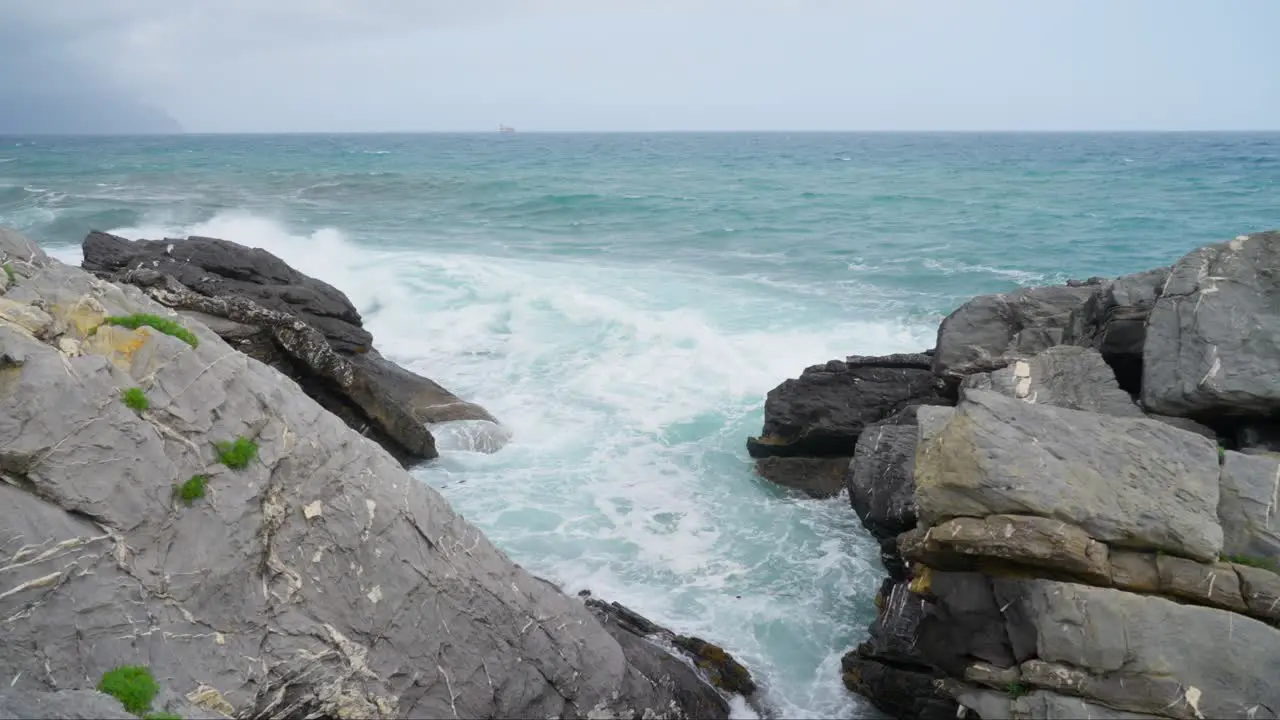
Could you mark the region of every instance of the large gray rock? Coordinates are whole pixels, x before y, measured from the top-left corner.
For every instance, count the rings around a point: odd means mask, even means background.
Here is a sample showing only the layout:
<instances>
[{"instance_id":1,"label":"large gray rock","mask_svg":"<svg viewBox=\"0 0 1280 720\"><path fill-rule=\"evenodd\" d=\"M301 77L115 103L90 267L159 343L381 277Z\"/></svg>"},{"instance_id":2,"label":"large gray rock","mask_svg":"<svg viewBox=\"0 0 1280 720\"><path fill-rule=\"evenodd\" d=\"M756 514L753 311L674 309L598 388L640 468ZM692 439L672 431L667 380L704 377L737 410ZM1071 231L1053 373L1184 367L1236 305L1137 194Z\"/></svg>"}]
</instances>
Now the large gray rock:
<instances>
[{"instance_id":1,"label":"large gray rock","mask_svg":"<svg viewBox=\"0 0 1280 720\"><path fill-rule=\"evenodd\" d=\"M961 386L967 389L991 390L1026 402L1123 417L1142 417L1143 413L1128 394L1120 389L1113 371L1097 350L1077 346L1056 346L1027 359L1015 358L1008 366L991 372L972 375L965 378Z\"/></svg>"},{"instance_id":2,"label":"large gray rock","mask_svg":"<svg viewBox=\"0 0 1280 720\"><path fill-rule=\"evenodd\" d=\"M1159 597L1137 595L1117 590L1043 580L994 579L996 600L1004 607L1008 634L1028 683L1068 692L1117 709L1183 718L1274 718L1280 705L1280 685L1274 681L1274 670L1280 662L1280 631L1256 620L1222 610L1180 604Z\"/></svg>"},{"instance_id":3,"label":"large gray rock","mask_svg":"<svg viewBox=\"0 0 1280 720\"><path fill-rule=\"evenodd\" d=\"M948 316L939 327L933 369L940 375L957 380L966 375L1003 368L1013 357L1027 357L1064 342L1064 334L1074 315L1100 288L1096 285L1025 288L1011 293L979 296L967 302Z\"/></svg>"},{"instance_id":4,"label":"large gray rock","mask_svg":"<svg viewBox=\"0 0 1280 720\"><path fill-rule=\"evenodd\" d=\"M67 720L137 720L135 716L125 711L118 699L93 690L65 690L50 692L35 692L27 690L0 689L0 720L33 720L43 718L59 718Z\"/></svg>"},{"instance_id":5,"label":"large gray rock","mask_svg":"<svg viewBox=\"0 0 1280 720\"><path fill-rule=\"evenodd\" d=\"M1224 535L1223 553L1227 555L1263 558L1280 564L1280 458L1269 455L1250 455L1229 451L1224 456L1221 477L1221 486L1218 512Z\"/></svg>"},{"instance_id":6,"label":"large gray rock","mask_svg":"<svg viewBox=\"0 0 1280 720\"><path fill-rule=\"evenodd\" d=\"M1149 318L1145 348L1142 402L1155 413L1209 418L1245 417L1270 414L1280 410L1280 278L1280 232L1273 231L1238 237L1229 242L1200 248L1183 257L1174 266L1167 283Z\"/></svg>"},{"instance_id":7,"label":"large gray rock","mask_svg":"<svg viewBox=\"0 0 1280 720\"><path fill-rule=\"evenodd\" d=\"M930 370L931 358L924 354L873 357L852 356L843 361L836 360L806 369L798 379L788 379L767 394L762 436L748 439L748 450L751 457L800 456L850 457L859 437L867 426L884 420L911 405L950 405L952 401L944 385Z\"/></svg>"},{"instance_id":8,"label":"large gray rock","mask_svg":"<svg viewBox=\"0 0 1280 720\"><path fill-rule=\"evenodd\" d=\"M1106 284L1073 315L1064 338L1067 343L1095 348L1113 369L1122 390L1135 396L1141 388L1142 363L1146 334L1146 323L1168 277L1170 269L1165 267L1125 276Z\"/></svg>"},{"instance_id":9,"label":"large gray rock","mask_svg":"<svg viewBox=\"0 0 1280 720\"><path fill-rule=\"evenodd\" d=\"M0 319L0 564L0 674L16 693L87 687L116 665L147 664L166 693L239 717L575 717L612 712L623 717L673 717L697 713L723 717L723 703L710 685L690 682L685 664L662 654L632 657L584 606L516 566L428 486L414 479L380 446L355 432L280 374L231 348L204 325L186 320L198 347L146 327L136 330L93 324L102 314L169 313L133 286L119 287L48 260L6 297L45 306L52 320L40 339L16 324ZM215 442L252 438L259 448L256 458L237 471L219 462ZM206 476L206 495L187 506L175 499L175 487L198 475ZM138 413L124 405L120 393L131 386L144 390L151 407Z\"/></svg>"},{"instance_id":10,"label":"large gray rock","mask_svg":"<svg viewBox=\"0 0 1280 720\"><path fill-rule=\"evenodd\" d=\"M1083 528L1092 538L1114 545L1157 549L1203 561L1215 560L1222 548L1222 529L1217 520L1219 464L1216 445L1210 440L1150 419L1113 417L1024 402L989 391L966 390L953 418L939 434L920 445L916 459L916 503L921 525L935 525L953 517L1004 514L1036 515L1063 520Z\"/></svg>"},{"instance_id":11,"label":"large gray rock","mask_svg":"<svg viewBox=\"0 0 1280 720\"><path fill-rule=\"evenodd\" d=\"M241 351L295 379L307 393L354 428L383 445L406 465L438 456L430 425L465 423L472 439L469 449L490 452L500 449L510 436L484 408L462 400L434 381L414 374L383 358L372 345L372 336L362 327L360 314L340 290L301 273L266 251L219 239L195 237L184 240L134 241L100 232L90 232L83 244L85 268L110 281L135 284L165 306L191 314Z\"/></svg>"}]
</instances>

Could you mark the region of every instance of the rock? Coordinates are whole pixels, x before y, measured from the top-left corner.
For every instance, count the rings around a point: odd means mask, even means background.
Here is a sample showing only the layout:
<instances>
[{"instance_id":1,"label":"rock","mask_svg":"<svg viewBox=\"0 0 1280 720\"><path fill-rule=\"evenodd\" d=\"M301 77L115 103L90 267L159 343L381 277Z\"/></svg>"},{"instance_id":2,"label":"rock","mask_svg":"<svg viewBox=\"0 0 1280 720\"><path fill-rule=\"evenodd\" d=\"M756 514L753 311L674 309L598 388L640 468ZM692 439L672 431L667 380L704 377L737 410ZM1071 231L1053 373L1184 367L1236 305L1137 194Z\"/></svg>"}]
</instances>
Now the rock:
<instances>
[{"instance_id":1,"label":"rock","mask_svg":"<svg viewBox=\"0 0 1280 720\"><path fill-rule=\"evenodd\" d=\"M1161 593L1173 597L1207 605L1222 607L1236 612L1247 613L1248 608L1241 594L1239 577L1231 565L1224 563L1208 565L1166 555L1161 555L1156 558Z\"/></svg>"},{"instance_id":2,"label":"rock","mask_svg":"<svg viewBox=\"0 0 1280 720\"><path fill-rule=\"evenodd\" d=\"M2 689L0 693L0 720L28 720L38 718L60 718L68 720L137 720L136 716L125 711L119 700L114 697L92 690L62 690L50 692L24 690Z\"/></svg>"},{"instance_id":3,"label":"rock","mask_svg":"<svg viewBox=\"0 0 1280 720\"><path fill-rule=\"evenodd\" d=\"M1036 515L1065 521L1084 529L1092 538L1112 545L1160 550L1198 560L1215 561L1222 547L1222 530L1217 518L1219 465L1216 445L1207 439L1146 418L1120 418L1022 402L988 391L966 390L953 418L938 435L921 444L916 456L915 499L921 524L935 525L955 517L1000 514Z\"/></svg>"},{"instance_id":4,"label":"rock","mask_svg":"<svg viewBox=\"0 0 1280 720\"><path fill-rule=\"evenodd\" d=\"M372 347L372 336L361 326L362 318L345 294L325 282L306 276L265 250L243 246L226 240L195 236L185 239L146 240L132 241L122 237L95 231L89 233L83 243L83 268L105 279L124 280L131 270L146 269L167 275L198 294L213 297L244 297L267 309L292 315L321 331L336 350L349 354L366 351Z\"/></svg>"},{"instance_id":5,"label":"rock","mask_svg":"<svg viewBox=\"0 0 1280 720\"><path fill-rule=\"evenodd\" d=\"M978 559L990 559L1077 577L1096 583L1110 584L1111 576L1107 547L1093 539L1083 530L1070 524L1041 517L1014 515L993 515L983 518L955 518L927 530L918 543L904 543L912 546L910 552L900 540L900 549L905 559L923 562L931 567L942 568L948 562Z\"/></svg>"},{"instance_id":6,"label":"rock","mask_svg":"<svg viewBox=\"0 0 1280 720\"><path fill-rule=\"evenodd\" d=\"M980 718L1009 718L1043 720L1078 720L1083 717L1092 720L1140 720L1163 717L1147 714L1126 712L1056 693L1038 690L1024 694L1025 690L1020 683L1011 683L1008 687L995 691L977 688L952 681L942 683L943 691L953 696L961 706L974 710Z\"/></svg>"},{"instance_id":7,"label":"rock","mask_svg":"<svg viewBox=\"0 0 1280 720\"><path fill-rule=\"evenodd\" d=\"M1280 708L1280 686L1274 682L1273 669L1280 656L1280 630L1227 611L1177 603L1158 597L1137 595L1116 590L1043 580L995 579L993 585L997 601L1006 608L1007 630L1027 685L1054 683L1052 687L1116 709L1179 718L1203 717L1242 718L1276 714L1267 708ZM1231 642L1229 637L1249 640Z\"/></svg>"},{"instance_id":8,"label":"rock","mask_svg":"<svg viewBox=\"0 0 1280 720\"><path fill-rule=\"evenodd\" d=\"M1240 580L1242 594L1251 614L1275 622L1280 622L1280 576L1275 572L1246 565L1234 564L1233 566Z\"/></svg>"},{"instance_id":9,"label":"rock","mask_svg":"<svg viewBox=\"0 0 1280 720\"><path fill-rule=\"evenodd\" d=\"M815 498L828 498L837 495L843 487L850 461L848 457L822 458L773 456L761 458L756 461L756 471L761 477L774 483L801 491Z\"/></svg>"},{"instance_id":10,"label":"rock","mask_svg":"<svg viewBox=\"0 0 1280 720\"><path fill-rule=\"evenodd\" d=\"M914 500L914 460L919 431L916 425L894 425L877 424L867 427L858 440L853 461L848 468L847 481L851 503L865 527L878 539L890 538L916 527L916 514Z\"/></svg>"},{"instance_id":11,"label":"rock","mask_svg":"<svg viewBox=\"0 0 1280 720\"><path fill-rule=\"evenodd\" d=\"M461 400L443 387L387 361L372 346L372 337L361 325L361 316L343 293L328 284L302 274L268 252L217 239L193 237L186 240L134 241L94 231L84 240L84 267L102 278L141 286L153 299L203 322L217 318L210 326L232 346L293 378L307 393L354 428L369 435L407 465L438 455L429 427L444 423L464 422L483 425L470 449L488 452L499 450L510 436L486 410Z\"/></svg>"},{"instance_id":12,"label":"rock","mask_svg":"<svg viewBox=\"0 0 1280 720\"><path fill-rule=\"evenodd\" d=\"M1150 314L1144 353L1142 402L1152 412L1205 419L1263 416L1280 410L1280 354L1280 269L1280 232L1263 232L1237 238L1227 243L1203 247L1188 254L1175 264L1165 288Z\"/></svg>"},{"instance_id":13,"label":"rock","mask_svg":"<svg viewBox=\"0 0 1280 720\"><path fill-rule=\"evenodd\" d=\"M1064 339L1067 343L1094 348L1099 351L1113 371L1121 389L1128 394L1136 396L1141 390L1142 363L1146 334L1146 323L1169 275L1170 268L1166 267L1122 277L1108 283L1098 292L1093 295L1073 314Z\"/></svg>"},{"instance_id":14,"label":"rock","mask_svg":"<svg viewBox=\"0 0 1280 720\"><path fill-rule=\"evenodd\" d=\"M1095 349L1072 346L1056 346L1048 349L1028 359L1014 359L1003 369L967 376L961 386L968 389L991 390L1026 402L1123 417L1143 417L1143 412L1119 386L1112 370Z\"/></svg>"},{"instance_id":15,"label":"rock","mask_svg":"<svg viewBox=\"0 0 1280 720\"><path fill-rule=\"evenodd\" d=\"M1261 421L1248 421L1236 427L1235 432L1236 448L1242 452L1269 453L1280 452L1280 423Z\"/></svg>"},{"instance_id":16,"label":"rock","mask_svg":"<svg viewBox=\"0 0 1280 720\"><path fill-rule=\"evenodd\" d=\"M1220 498L1217 510L1224 535L1223 555L1257 557L1280 563L1280 501L1280 458L1264 455L1248 455L1227 450L1222 464Z\"/></svg>"},{"instance_id":17,"label":"rock","mask_svg":"<svg viewBox=\"0 0 1280 720\"><path fill-rule=\"evenodd\" d=\"M48 263L49 259L46 253L35 243L20 233L10 228L0 227L0 262L11 264L15 272L29 268L39 267Z\"/></svg>"},{"instance_id":18,"label":"rock","mask_svg":"<svg viewBox=\"0 0 1280 720\"><path fill-rule=\"evenodd\" d=\"M755 693L757 687L749 672L721 647L692 636L677 636L673 641L675 646L685 652L694 662L697 667L707 673L711 684L726 691L747 697Z\"/></svg>"},{"instance_id":19,"label":"rock","mask_svg":"<svg viewBox=\"0 0 1280 720\"><path fill-rule=\"evenodd\" d=\"M1156 553L1145 553L1126 550L1114 550L1109 553L1112 572L1112 583L1119 588L1144 593L1159 593L1161 584L1161 579Z\"/></svg>"},{"instance_id":20,"label":"rock","mask_svg":"<svg viewBox=\"0 0 1280 720\"><path fill-rule=\"evenodd\" d=\"M1064 333L1074 314L1100 289L1095 284L1078 287L1055 286L1022 289L1012 293L979 296L965 303L945 319L939 329L933 368L937 374L957 382L965 375L995 370L1006 366L1012 357L1027 357L1064 342Z\"/></svg>"},{"instance_id":21,"label":"rock","mask_svg":"<svg viewBox=\"0 0 1280 720\"><path fill-rule=\"evenodd\" d=\"M945 388L929 369L931 359L925 355L894 355L883 357L852 358L844 362L836 360L806 369L800 378L786 381L768 393L762 436L748 440L748 450L752 457L797 456L850 457L864 427L885 419L910 405L951 404Z\"/></svg>"},{"instance_id":22,"label":"rock","mask_svg":"<svg viewBox=\"0 0 1280 720\"><path fill-rule=\"evenodd\" d=\"M1202 424L1188 418L1184 418L1160 415L1153 413L1145 413L1146 417L1172 426L1183 430L1197 434L1217 442L1217 433L1212 429Z\"/></svg>"},{"instance_id":23,"label":"rock","mask_svg":"<svg viewBox=\"0 0 1280 720\"><path fill-rule=\"evenodd\" d=\"M905 581L885 581L876 597L877 618L870 628L868 639L842 658L842 674L846 687L868 699L879 709L896 717L955 718L956 705L950 699L935 692L934 683L942 675L932 667L915 646L917 628L925 610L925 603L911 593Z\"/></svg>"},{"instance_id":24,"label":"rock","mask_svg":"<svg viewBox=\"0 0 1280 720\"><path fill-rule=\"evenodd\" d=\"M627 607L615 602L609 603L590 596L589 591L584 601L587 606L624 647L645 648L644 654L661 658L668 657L653 641L669 646L682 653L701 671L708 682L730 694L737 694L749 699L756 692L757 687L748 670L723 648L696 637L680 635L660 626ZM686 693L691 699L699 699L702 683L693 672L685 668L688 677L673 677L677 685L688 685L693 689ZM725 717L729 707L721 700L719 704L709 703L702 709L714 708L714 716ZM695 713L692 717L703 717Z\"/></svg>"},{"instance_id":25,"label":"rock","mask_svg":"<svg viewBox=\"0 0 1280 720\"><path fill-rule=\"evenodd\" d=\"M860 656L854 651L842 657L842 677L847 689L869 699L877 709L895 718L918 718L922 720L954 720L957 716L957 705L954 700L939 693L935 685L937 678L935 673L912 668L900 668Z\"/></svg>"},{"instance_id":26,"label":"rock","mask_svg":"<svg viewBox=\"0 0 1280 720\"><path fill-rule=\"evenodd\" d=\"M976 660L998 667L1009 667L1016 663L1014 650L1006 633L991 631L1004 623L1002 605L993 593L991 579L979 573L926 571L913 582L912 591L936 601L926 605L916 633L915 644L921 656L950 676L962 677L967 666Z\"/></svg>"},{"instance_id":27,"label":"rock","mask_svg":"<svg viewBox=\"0 0 1280 720\"><path fill-rule=\"evenodd\" d=\"M73 323L60 326L63 336L42 341L0 318L0 526L5 580L0 598L0 675L14 694L91 688L106 670L124 664L147 664L167 695L238 717L604 717L724 716L724 700L707 684L688 682L689 666L664 652L625 646L585 608L515 565L429 486L412 478L381 446L359 435L276 371L236 351L198 321L183 321L199 341L197 347L153 329L102 328L90 338ZM56 309L94 301L111 314L169 313L133 286L119 287L50 260L6 296ZM220 463L215 444L243 437L258 449L241 470ZM151 406L138 413L120 401L123 388L140 387ZM174 487L203 475L204 496L179 501ZM52 346L66 336L81 342L82 354L70 358Z\"/></svg>"}]
</instances>

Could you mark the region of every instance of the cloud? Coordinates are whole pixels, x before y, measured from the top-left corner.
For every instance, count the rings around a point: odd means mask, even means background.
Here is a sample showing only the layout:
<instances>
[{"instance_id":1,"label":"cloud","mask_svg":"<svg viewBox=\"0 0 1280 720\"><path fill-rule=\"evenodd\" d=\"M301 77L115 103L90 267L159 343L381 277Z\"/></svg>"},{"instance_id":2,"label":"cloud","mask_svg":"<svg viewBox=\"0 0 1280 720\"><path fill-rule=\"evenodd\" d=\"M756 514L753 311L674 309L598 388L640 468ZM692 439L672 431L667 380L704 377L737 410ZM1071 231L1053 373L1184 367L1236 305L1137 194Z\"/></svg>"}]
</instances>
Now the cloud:
<instances>
[{"instance_id":1,"label":"cloud","mask_svg":"<svg viewBox=\"0 0 1280 720\"><path fill-rule=\"evenodd\" d=\"M1280 24L1280 4L1270 0L1238 0L1223 4L1186 0L829 0L234 0L183 3L170 0L4 0L0 2L0 68L23 66L24 91L58 87L163 108L196 131L487 130L502 121L526 129L1022 129L1256 128L1276 125L1280 112L1280 76L1252 49L1269 46L1266 29Z\"/></svg>"},{"instance_id":2,"label":"cloud","mask_svg":"<svg viewBox=\"0 0 1280 720\"><path fill-rule=\"evenodd\" d=\"M130 17L104 15L99 5L83 4L83 14L68 13L73 3L33 3L26 0L10 0L0 5L0 133L93 133L178 132L181 126L161 110L138 100L126 87L105 71L111 65L95 60L94 50L108 50L113 31L128 25Z\"/></svg>"}]
</instances>

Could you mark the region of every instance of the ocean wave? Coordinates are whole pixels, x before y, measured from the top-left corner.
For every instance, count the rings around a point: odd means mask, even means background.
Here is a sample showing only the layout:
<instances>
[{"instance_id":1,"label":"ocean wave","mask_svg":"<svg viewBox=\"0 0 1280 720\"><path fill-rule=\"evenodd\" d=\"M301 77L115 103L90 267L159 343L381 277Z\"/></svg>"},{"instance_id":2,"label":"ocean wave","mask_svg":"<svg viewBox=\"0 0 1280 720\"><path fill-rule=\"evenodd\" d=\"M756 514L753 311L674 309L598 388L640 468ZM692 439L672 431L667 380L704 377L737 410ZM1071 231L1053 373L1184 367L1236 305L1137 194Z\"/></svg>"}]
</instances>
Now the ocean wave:
<instances>
[{"instance_id":1,"label":"ocean wave","mask_svg":"<svg viewBox=\"0 0 1280 720\"><path fill-rule=\"evenodd\" d=\"M763 397L770 388L817 359L913 349L932 328L907 329L890 319L796 322L807 302L794 294L783 298L755 293L750 282L697 270L437 251L429 249L389 250L356 243L335 228L297 233L273 220L238 211L183 227L116 228L125 236L208 234L263 248L349 294L386 356L486 406L512 431L512 442L496 455L460 451L445 437L440 460L416 472L519 562L575 591L585 588L627 604L682 632L711 636L753 668L771 701L787 716L843 716L858 705L839 682L838 656L861 637L874 610L869 603L880 575L876 551L842 497L830 502L803 502L755 477L741 449L742 438L759 430Z\"/></svg>"}]
</instances>

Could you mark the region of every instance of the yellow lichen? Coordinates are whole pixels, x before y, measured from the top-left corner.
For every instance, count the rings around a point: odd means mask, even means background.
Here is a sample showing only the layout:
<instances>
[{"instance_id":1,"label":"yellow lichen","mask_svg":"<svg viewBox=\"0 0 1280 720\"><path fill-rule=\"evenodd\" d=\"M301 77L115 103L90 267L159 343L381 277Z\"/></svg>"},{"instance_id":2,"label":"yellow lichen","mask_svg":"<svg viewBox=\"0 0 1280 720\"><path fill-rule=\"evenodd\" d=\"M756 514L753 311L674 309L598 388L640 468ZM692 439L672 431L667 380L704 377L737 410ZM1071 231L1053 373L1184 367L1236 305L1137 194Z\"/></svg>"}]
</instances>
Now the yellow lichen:
<instances>
[{"instance_id":1,"label":"yellow lichen","mask_svg":"<svg viewBox=\"0 0 1280 720\"><path fill-rule=\"evenodd\" d=\"M932 569L926 566L918 566L915 576L911 581L909 585L909 590L916 594L928 594L931 589L931 577Z\"/></svg>"},{"instance_id":2,"label":"yellow lichen","mask_svg":"<svg viewBox=\"0 0 1280 720\"><path fill-rule=\"evenodd\" d=\"M187 695L187 699L194 704L211 711L218 712L230 717L235 715L236 709L214 688L206 685L202 685Z\"/></svg>"},{"instance_id":3,"label":"yellow lichen","mask_svg":"<svg viewBox=\"0 0 1280 720\"><path fill-rule=\"evenodd\" d=\"M99 354L104 356L115 365L126 371L130 369L134 359L134 355L152 339L151 331L145 327L134 330L104 325L87 338L82 347L82 352L86 354Z\"/></svg>"},{"instance_id":4,"label":"yellow lichen","mask_svg":"<svg viewBox=\"0 0 1280 720\"><path fill-rule=\"evenodd\" d=\"M84 295L73 304L54 304L51 313L68 331L74 332L80 339L86 337L102 324L107 316L106 310L98 300L89 295Z\"/></svg>"},{"instance_id":5,"label":"yellow lichen","mask_svg":"<svg viewBox=\"0 0 1280 720\"><path fill-rule=\"evenodd\" d=\"M776 446L784 445L788 444L788 441L780 437L772 435L763 435L753 439L758 444Z\"/></svg>"}]
</instances>

